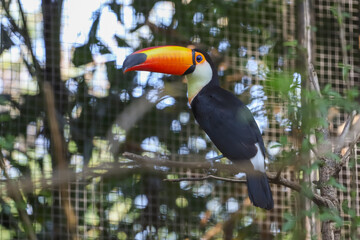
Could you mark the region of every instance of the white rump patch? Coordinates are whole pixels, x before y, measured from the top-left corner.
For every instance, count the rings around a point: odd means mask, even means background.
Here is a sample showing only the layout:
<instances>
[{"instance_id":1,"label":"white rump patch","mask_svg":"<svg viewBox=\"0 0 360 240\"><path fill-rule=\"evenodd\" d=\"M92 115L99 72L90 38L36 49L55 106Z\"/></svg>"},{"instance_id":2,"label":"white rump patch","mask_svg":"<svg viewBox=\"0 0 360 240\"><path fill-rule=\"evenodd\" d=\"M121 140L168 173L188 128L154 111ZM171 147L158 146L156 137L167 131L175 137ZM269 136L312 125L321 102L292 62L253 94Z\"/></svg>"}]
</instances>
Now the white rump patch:
<instances>
[{"instance_id":1,"label":"white rump patch","mask_svg":"<svg viewBox=\"0 0 360 240\"><path fill-rule=\"evenodd\" d=\"M253 166L255 170L257 170L261 172L265 173L265 158L262 152L258 143L256 143L257 150L258 150L256 155L252 158L250 159Z\"/></svg>"}]
</instances>

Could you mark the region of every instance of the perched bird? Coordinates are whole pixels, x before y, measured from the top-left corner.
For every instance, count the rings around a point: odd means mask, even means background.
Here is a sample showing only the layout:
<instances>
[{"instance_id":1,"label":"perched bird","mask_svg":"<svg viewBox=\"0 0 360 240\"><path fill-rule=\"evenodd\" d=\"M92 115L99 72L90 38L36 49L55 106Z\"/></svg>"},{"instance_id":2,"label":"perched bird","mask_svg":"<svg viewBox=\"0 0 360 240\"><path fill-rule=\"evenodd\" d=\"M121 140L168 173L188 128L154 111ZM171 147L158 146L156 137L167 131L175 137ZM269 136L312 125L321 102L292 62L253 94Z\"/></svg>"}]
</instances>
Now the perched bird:
<instances>
[{"instance_id":1,"label":"perched bird","mask_svg":"<svg viewBox=\"0 0 360 240\"><path fill-rule=\"evenodd\" d=\"M241 164L246 169L248 193L251 201L255 206L269 210L273 208L273 200L271 191L265 171L265 156L266 152L262 137L259 129L250 110L235 96L230 92L220 87L217 72L210 57L205 51L177 46L162 46L146 48L135 52L126 58L123 64L123 72L136 71L147 71L178 75L183 75L187 78L188 96L188 100L195 118L201 127L207 134L222 154L233 162Z\"/></svg>"}]
</instances>

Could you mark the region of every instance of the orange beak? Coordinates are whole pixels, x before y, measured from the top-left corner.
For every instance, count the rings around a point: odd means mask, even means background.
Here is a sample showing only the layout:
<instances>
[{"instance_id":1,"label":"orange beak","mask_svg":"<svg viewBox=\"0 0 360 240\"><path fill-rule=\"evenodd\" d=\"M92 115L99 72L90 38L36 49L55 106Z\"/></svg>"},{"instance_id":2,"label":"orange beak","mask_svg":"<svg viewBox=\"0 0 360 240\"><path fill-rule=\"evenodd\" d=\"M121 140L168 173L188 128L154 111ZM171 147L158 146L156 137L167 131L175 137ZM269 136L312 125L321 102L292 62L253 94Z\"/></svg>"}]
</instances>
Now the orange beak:
<instances>
[{"instance_id":1,"label":"orange beak","mask_svg":"<svg viewBox=\"0 0 360 240\"><path fill-rule=\"evenodd\" d=\"M176 46L162 46L158 47L152 47L143 49L135 52L128 56L125 60L123 64L123 69L124 73L131 71L146 71L163 73L175 75L184 75L193 72L195 68L194 55L193 50L184 47Z\"/></svg>"}]
</instances>

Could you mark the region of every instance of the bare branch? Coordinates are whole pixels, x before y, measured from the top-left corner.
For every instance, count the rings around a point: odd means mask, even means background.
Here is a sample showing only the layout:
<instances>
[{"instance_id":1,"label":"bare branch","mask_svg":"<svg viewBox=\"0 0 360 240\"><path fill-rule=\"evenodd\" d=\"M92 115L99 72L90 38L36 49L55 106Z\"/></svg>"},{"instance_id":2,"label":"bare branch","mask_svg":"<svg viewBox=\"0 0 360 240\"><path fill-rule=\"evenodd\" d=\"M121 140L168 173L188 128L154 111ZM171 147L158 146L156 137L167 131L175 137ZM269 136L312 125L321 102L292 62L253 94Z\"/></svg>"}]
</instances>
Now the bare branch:
<instances>
[{"instance_id":1,"label":"bare branch","mask_svg":"<svg viewBox=\"0 0 360 240\"><path fill-rule=\"evenodd\" d=\"M344 144L347 137L348 137L349 133L350 130L355 116L356 116L356 112L355 111L351 113L351 114L346 121L344 126L343 130L340 135L337 139L336 142L341 144L337 144L334 151L335 153L339 153L343 147L343 143Z\"/></svg>"},{"instance_id":2,"label":"bare branch","mask_svg":"<svg viewBox=\"0 0 360 240\"><path fill-rule=\"evenodd\" d=\"M236 174L240 172L244 172L244 169L235 164L229 165L225 164L217 163L212 166L210 163L204 162L178 162L160 159L145 157L147 156L142 156L132 153L124 152L123 156L129 159L133 160L142 165L149 166L158 166L175 167L179 167L193 169L207 169L211 168L222 171L226 171L231 174ZM284 186L289 188L298 192L302 192L302 188L300 184L294 182L287 179L283 177L278 173L276 174L266 173L270 183ZM173 182L188 181L201 181L209 179L214 179L228 182L241 183L247 182L243 180L239 180L228 178L217 177L212 175L208 175L198 178L190 178L170 179L163 180L165 181ZM328 206L328 202L322 197L315 193L307 197L319 206Z\"/></svg>"},{"instance_id":3,"label":"bare branch","mask_svg":"<svg viewBox=\"0 0 360 240\"><path fill-rule=\"evenodd\" d=\"M359 120L355 123L354 124L353 120L355 116L351 116L347 121L347 122L341 135L335 139L334 143L335 149L334 153L335 152L336 154L340 154L340 152L344 147L349 146L354 146L354 142L355 142L359 139L360 129L360 120Z\"/></svg>"},{"instance_id":4,"label":"bare branch","mask_svg":"<svg viewBox=\"0 0 360 240\"><path fill-rule=\"evenodd\" d=\"M246 183L246 180L240 179L225 178L212 175L207 175L205 176L196 178L196 177L191 178L187 178L169 179L165 179L162 181L169 182L173 182L190 181L202 181L210 179L220 180L225 182L240 183Z\"/></svg>"},{"instance_id":5,"label":"bare branch","mask_svg":"<svg viewBox=\"0 0 360 240\"><path fill-rule=\"evenodd\" d=\"M27 28L27 23L23 9L20 0L18 0L18 5L21 17L23 24L23 28L22 35L25 41L25 43L31 55L34 66L36 70L36 73L39 74L41 69L38 61L33 51L32 46L31 39L29 35L28 26ZM42 79L38 79L39 82Z\"/></svg>"},{"instance_id":6,"label":"bare branch","mask_svg":"<svg viewBox=\"0 0 360 240\"><path fill-rule=\"evenodd\" d=\"M216 163L212 164L208 162L182 162L170 161L166 159L151 158L146 156L141 156L133 153L125 152L123 156L136 162L144 166L160 166L177 168L200 169L215 169L219 170L226 171L232 174L236 174L240 172L244 172L244 168L241 168L241 166L233 164L228 164Z\"/></svg>"},{"instance_id":7,"label":"bare branch","mask_svg":"<svg viewBox=\"0 0 360 240\"><path fill-rule=\"evenodd\" d=\"M308 72L310 81L311 82L314 89L317 93L318 93L319 97L323 97L322 96L319 83L317 74L312 63L309 63L309 70L308 68L309 74Z\"/></svg>"},{"instance_id":8,"label":"bare branch","mask_svg":"<svg viewBox=\"0 0 360 240\"><path fill-rule=\"evenodd\" d=\"M360 134L358 134L356 138L349 146L347 150L343 156L340 161L340 163L338 167L338 171L340 171L343 166L346 165L347 161L348 160L350 156L352 151L353 151L356 144L359 140L360 138Z\"/></svg>"},{"instance_id":9,"label":"bare branch","mask_svg":"<svg viewBox=\"0 0 360 240\"><path fill-rule=\"evenodd\" d=\"M26 46L30 53L34 66L36 70L36 74L37 74L39 79L37 80L40 81L41 79L40 74L41 70L40 72L41 67L33 51L32 46L31 39L28 31L27 24L25 16L20 0L18 0L18 3L19 9L23 24L23 28L19 27L14 19L11 14L9 9L9 5L6 4L5 0L1 0L2 5L6 15L6 17L9 21L13 30L14 31L20 34L20 35L23 39ZM32 73L32 70L28 72Z\"/></svg>"},{"instance_id":10,"label":"bare branch","mask_svg":"<svg viewBox=\"0 0 360 240\"><path fill-rule=\"evenodd\" d=\"M116 119L111 126L115 125L120 127L123 131L127 132L150 110L156 105L157 101L149 101L147 98L147 94L144 94L142 97L134 101L121 112L116 118ZM120 145L118 141L114 139L114 135L112 127L110 127L107 133L107 138L110 144L111 148L111 152L116 156L118 153ZM158 99L162 99L163 93L159 93Z\"/></svg>"},{"instance_id":11,"label":"bare branch","mask_svg":"<svg viewBox=\"0 0 360 240\"><path fill-rule=\"evenodd\" d=\"M222 155L218 155L218 156L211 158L206 159L206 160L211 162L212 161L218 160L224 158L224 156Z\"/></svg>"},{"instance_id":12,"label":"bare branch","mask_svg":"<svg viewBox=\"0 0 360 240\"><path fill-rule=\"evenodd\" d=\"M63 138L60 132L58 121L56 117L54 95L50 82L44 82L44 94L45 98L47 115L50 128L51 137L52 143L54 147L54 157L57 162L59 170L64 171L68 169L66 158L66 152ZM77 223L77 218L74 211L70 201L70 195L67 188L67 184L60 184L61 198L62 205L63 205L69 229L72 235L72 239L77 239L76 235ZM64 179L68 178L65 174Z\"/></svg>"}]
</instances>

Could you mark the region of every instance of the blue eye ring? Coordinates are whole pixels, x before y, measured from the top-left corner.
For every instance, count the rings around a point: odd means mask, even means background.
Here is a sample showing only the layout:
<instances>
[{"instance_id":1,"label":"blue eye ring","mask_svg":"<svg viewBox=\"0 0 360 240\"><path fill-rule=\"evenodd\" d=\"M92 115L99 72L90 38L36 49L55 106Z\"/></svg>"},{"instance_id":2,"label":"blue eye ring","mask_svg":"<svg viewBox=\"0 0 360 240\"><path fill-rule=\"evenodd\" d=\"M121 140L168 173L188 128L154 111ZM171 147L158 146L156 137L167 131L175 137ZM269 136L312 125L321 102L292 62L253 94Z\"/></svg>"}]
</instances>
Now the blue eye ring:
<instances>
[{"instance_id":1,"label":"blue eye ring","mask_svg":"<svg viewBox=\"0 0 360 240\"><path fill-rule=\"evenodd\" d=\"M196 62L199 63L203 60L203 57L201 55L197 55L196 58Z\"/></svg>"}]
</instances>

